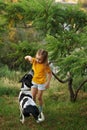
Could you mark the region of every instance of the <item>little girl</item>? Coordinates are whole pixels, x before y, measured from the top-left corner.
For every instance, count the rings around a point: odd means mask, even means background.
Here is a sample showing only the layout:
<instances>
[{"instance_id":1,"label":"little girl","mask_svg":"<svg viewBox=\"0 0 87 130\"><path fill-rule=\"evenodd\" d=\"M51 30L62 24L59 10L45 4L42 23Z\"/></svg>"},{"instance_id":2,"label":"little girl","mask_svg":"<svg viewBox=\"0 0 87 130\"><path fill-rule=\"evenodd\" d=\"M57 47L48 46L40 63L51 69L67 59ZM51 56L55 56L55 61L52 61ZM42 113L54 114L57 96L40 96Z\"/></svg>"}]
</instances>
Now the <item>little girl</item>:
<instances>
[{"instance_id":1,"label":"little girl","mask_svg":"<svg viewBox=\"0 0 87 130\"><path fill-rule=\"evenodd\" d=\"M49 88L50 81L52 76L52 73L48 63L48 52L42 49L41 49L37 51L35 58L34 58L30 56L25 56L25 60L29 61L32 65L32 68L34 72L34 75L32 80L33 86L31 87L31 91L34 101L36 101L36 94L38 97L39 105L39 109L41 113L42 111L43 101L42 96L45 89Z\"/></svg>"}]
</instances>

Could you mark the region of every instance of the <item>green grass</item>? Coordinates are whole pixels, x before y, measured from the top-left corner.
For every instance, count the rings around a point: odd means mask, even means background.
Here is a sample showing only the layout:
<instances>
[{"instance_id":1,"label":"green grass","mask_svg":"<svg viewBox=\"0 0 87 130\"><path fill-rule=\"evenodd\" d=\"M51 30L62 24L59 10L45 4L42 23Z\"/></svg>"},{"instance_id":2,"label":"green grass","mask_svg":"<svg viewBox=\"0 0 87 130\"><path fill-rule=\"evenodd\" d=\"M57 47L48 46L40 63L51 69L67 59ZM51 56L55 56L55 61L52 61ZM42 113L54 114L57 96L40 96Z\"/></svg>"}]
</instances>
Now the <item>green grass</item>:
<instances>
[{"instance_id":1,"label":"green grass","mask_svg":"<svg viewBox=\"0 0 87 130\"><path fill-rule=\"evenodd\" d=\"M26 119L24 124L22 125L19 120L19 109L18 98L18 94L20 87L21 84L10 81L9 80L9 83L7 79L2 79L0 82L0 130L87 130L87 94L81 91L76 102L74 103L70 102L69 98L69 94L68 90L67 85L63 85L58 83L56 80L52 80L51 84L49 89L45 91L44 96L44 109L45 121L39 124L36 123L33 117L30 117Z\"/></svg>"}]
</instances>

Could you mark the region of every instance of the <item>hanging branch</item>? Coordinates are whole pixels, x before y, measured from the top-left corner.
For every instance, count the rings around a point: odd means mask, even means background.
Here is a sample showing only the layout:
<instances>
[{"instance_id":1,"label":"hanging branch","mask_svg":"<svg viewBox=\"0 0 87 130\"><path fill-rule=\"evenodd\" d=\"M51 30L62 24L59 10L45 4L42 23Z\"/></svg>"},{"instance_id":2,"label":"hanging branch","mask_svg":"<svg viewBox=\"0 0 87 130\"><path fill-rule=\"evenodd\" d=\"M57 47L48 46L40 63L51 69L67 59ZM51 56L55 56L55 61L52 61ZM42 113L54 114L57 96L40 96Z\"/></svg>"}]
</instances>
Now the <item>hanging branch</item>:
<instances>
[{"instance_id":1,"label":"hanging branch","mask_svg":"<svg viewBox=\"0 0 87 130\"><path fill-rule=\"evenodd\" d=\"M60 79L56 76L54 72L52 72L52 74L59 82L64 83L68 82L69 78L65 80L64 81Z\"/></svg>"},{"instance_id":2,"label":"hanging branch","mask_svg":"<svg viewBox=\"0 0 87 130\"><path fill-rule=\"evenodd\" d=\"M87 79L83 81L77 89L75 93L74 100L75 102L79 91L87 81Z\"/></svg>"}]
</instances>

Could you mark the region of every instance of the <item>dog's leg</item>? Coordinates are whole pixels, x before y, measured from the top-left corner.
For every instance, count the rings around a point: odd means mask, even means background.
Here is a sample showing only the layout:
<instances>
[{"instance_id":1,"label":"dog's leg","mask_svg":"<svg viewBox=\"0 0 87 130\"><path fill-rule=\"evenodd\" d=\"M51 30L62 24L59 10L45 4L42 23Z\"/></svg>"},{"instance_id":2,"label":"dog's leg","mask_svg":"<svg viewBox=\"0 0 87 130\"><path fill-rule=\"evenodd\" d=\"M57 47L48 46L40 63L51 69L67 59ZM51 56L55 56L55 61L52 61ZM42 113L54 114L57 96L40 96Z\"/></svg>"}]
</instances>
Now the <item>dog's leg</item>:
<instances>
[{"instance_id":1,"label":"dog's leg","mask_svg":"<svg viewBox=\"0 0 87 130\"><path fill-rule=\"evenodd\" d=\"M20 109L20 122L23 124L25 120L24 117L21 106Z\"/></svg>"},{"instance_id":2,"label":"dog's leg","mask_svg":"<svg viewBox=\"0 0 87 130\"><path fill-rule=\"evenodd\" d=\"M38 117L38 120L35 122L39 123L44 121L45 119L43 112L42 111Z\"/></svg>"},{"instance_id":3,"label":"dog's leg","mask_svg":"<svg viewBox=\"0 0 87 130\"><path fill-rule=\"evenodd\" d=\"M21 107L19 105L20 115L20 120L22 117Z\"/></svg>"}]
</instances>

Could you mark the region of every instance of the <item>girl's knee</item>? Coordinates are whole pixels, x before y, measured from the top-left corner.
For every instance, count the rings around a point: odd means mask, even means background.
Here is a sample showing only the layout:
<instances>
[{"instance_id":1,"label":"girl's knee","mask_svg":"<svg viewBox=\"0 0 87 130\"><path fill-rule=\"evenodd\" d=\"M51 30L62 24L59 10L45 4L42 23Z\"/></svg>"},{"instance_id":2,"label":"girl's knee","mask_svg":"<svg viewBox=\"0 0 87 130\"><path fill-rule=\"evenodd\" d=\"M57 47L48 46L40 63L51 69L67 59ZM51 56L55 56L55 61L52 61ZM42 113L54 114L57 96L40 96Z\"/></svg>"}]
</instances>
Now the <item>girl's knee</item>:
<instances>
[{"instance_id":1,"label":"girl's knee","mask_svg":"<svg viewBox=\"0 0 87 130\"><path fill-rule=\"evenodd\" d=\"M33 99L36 103L36 96L33 96Z\"/></svg>"},{"instance_id":2,"label":"girl's knee","mask_svg":"<svg viewBox=\"0 0 87 130\"><path fill-rule=\"evenodd\" d=\"M38 101L42 101L42 97L38 97L38 99L37 97Z\"/></svg>"}]
</instances>

